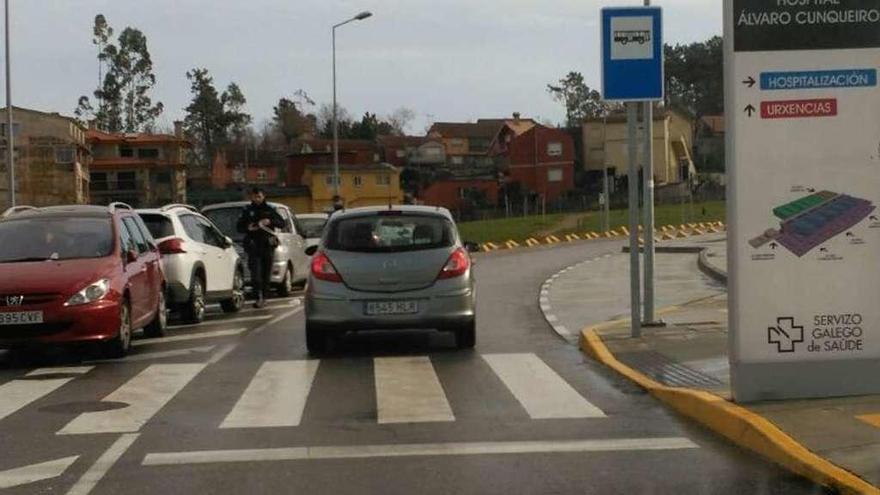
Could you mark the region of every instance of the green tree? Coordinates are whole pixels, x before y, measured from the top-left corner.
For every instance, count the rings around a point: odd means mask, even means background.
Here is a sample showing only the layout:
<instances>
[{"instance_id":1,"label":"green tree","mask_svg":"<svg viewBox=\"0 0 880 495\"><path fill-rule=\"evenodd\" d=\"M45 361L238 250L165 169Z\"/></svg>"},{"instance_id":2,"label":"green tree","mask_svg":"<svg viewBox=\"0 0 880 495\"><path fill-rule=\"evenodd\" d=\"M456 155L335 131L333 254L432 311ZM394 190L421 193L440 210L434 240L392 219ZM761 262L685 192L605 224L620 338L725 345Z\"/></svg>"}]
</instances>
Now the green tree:
<instances>
[{"instance_id":1,"label":"green tree","mask_svg":"<svg viewBox=\"0 0 880 495\"><path fill-rule=\"evenodd\" d=\"M305 106L314 106L314 102L303 90L299 90L293 95L298 101L286 98L280 98L277 105L273 109L273 123L277 131L284 139L286 144L306 133L314 131L316 117L312 114L305 113Z\"/></svg>"},{"instance_id":2,"label":"green tree","mask_svg":"<svg viewBox=\"0 0 880 495\"><path fill-rule=\"evenodd\" d=\"M666 104L683 106L696 116L722 114L724 110L723 91L723 39L716 36L704 42L698 42L685 45L665 46Z\"/></svg>"},{"instance_id":3,"label":"green tree","mask_svg":"<svg viewBox=\"0 0 880 495\"><path fill-rule=\"evenodd\" d=\"M393 130L392 125L383 120L379 120L375 113L365 112L360 122L355 122L351 127L349 137L355 139L375 140L378 136L392 134Z\"/></svg>"},{"instance_id":4,"label":"green tree","mask_svg":"<svg viewBox=\"0 0 880 495\"><path fill-rule=\"evenodd\" d=\"M114 32L104 16L100 14L95 17L93 28L93 42L98 48L99 73L102 77L101 86L92 93L98 104L96 109L87 96L80 97L75 113L78 117L86 119L95 118L100 129L112 132L135 132L151 129L164 108L161 102L153 103L150 93L156 82L146 36L138 29L127 27L119 34L116 45L110 41ZM104 74L105 63L108 68Z\"/></svg>"},{"instance_id":5,"label":"green tree","mask_svg":"<svg viewBox=\"0 0 880 495\"><path fill-rule=\"evenodd\" d=\"M186 77L190 81L192 98L189 105L185 108L184 129L194 142L195 154L199 162L204 165L211 163L217 151L236 137L240 138L244 136L252 119L244 110L246 99L237 84L231 83L222 94L218 92L207 69L195 68L186 73Z\"/></svg>"},{"instance_id":6,"label":"green tree","mask_svg":"<svg viewBox=\"0 0 880 495\"><path fill-rule=\"evenodd\" d=\"M326 104L322 104L318 110L317 121L318 134L321 138L328 139L333 139L333 110L332 105ZM337 117L340 139L351 137L351 130L353 123L350 113L343 107L337 106Z\"/></svg>"},{"instance_id":7,"label":"green tree","mask_svg":"<svg viewBox=\"0 0 880 495\"><path fill-rule=\"evenodd\" d=\"M547 89L555 101L563 104L566 111L566 126L571 127L580 127L582 122L587 119L605 116L611 110L612 106L603 101L599 92L591 89L587 86L581 73L572 71L555 84L548 84Z\"/></svg>"}]
</instances>

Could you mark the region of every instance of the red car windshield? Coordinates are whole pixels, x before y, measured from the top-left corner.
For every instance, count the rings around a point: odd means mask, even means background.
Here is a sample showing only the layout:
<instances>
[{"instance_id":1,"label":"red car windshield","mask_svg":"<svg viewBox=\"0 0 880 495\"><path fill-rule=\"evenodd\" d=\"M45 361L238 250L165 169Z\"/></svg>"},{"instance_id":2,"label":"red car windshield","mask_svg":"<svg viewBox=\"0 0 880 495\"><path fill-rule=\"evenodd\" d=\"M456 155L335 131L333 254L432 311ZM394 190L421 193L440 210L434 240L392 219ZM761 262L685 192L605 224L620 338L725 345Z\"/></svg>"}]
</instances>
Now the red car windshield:
<instances>
[{"instance_id":1,"label":"red car windshield","mask_svg":"<svg viewBox=\"0 0 880 495\"><path fill-rule=\"evenodd\" d=\"M12 219L0 222L0 263L8 263L22 261L59 260L105 257L111 255L113 248L113 238L110 220L105 218L47 217L38 218Z\"/></svg>"}]
</instances>

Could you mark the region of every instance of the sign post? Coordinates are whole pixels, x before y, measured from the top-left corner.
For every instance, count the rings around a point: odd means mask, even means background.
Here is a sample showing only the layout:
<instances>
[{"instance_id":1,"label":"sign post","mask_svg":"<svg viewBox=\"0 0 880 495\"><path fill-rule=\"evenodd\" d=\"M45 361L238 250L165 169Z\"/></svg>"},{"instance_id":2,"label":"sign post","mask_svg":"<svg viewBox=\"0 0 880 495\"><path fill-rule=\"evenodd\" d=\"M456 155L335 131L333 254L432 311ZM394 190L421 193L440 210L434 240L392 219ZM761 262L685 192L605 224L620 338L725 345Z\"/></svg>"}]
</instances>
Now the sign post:
<instances>
[{"instance_id":1,"label":"sign post","mask_svg":"<svg viewBox=\"0 0 880 495\"><path fill-rule=\"evenodd\" d=\"M649 104L663 99L664 93L662 16L661 7L635 7L603 8L601 17L602 75L602 92L604 100L626 102L627 109L629 168L628 182L629 194L629 216L631 299L631 315L632 337L641 336L641 291L639 261L639 192L637 110L638 101ZM653 231L648 232L646 226L646 263L653 262L653 253L648 254L647 235L653 240ZM646 164L643 170L643 179L653 186L652 179L648 174L650 167ZM646 267L646 289L649 275L653 279L653 267ZM646 204L646 219L649 211L653 221L653 207ZM653 283L646 292L646 297L653 297ZM645 306L653 311L653 300ZM650 137L647 146L651 145Z\"/></svg>"},{"instance_id":2,"label":"sign post","mask_svg":"<svg viewBox=\"0 0 880 495\"><path fill-rule=\"evenodd\" d=\"M730 296L729 329L732 390L737 401L838 396L880 392L880 213L875 209L880 197L880 92L876 70L880 59L880 0L801 1L725 0L725 79L727 134L729 280Z\"/></svg>"}]
</instances>

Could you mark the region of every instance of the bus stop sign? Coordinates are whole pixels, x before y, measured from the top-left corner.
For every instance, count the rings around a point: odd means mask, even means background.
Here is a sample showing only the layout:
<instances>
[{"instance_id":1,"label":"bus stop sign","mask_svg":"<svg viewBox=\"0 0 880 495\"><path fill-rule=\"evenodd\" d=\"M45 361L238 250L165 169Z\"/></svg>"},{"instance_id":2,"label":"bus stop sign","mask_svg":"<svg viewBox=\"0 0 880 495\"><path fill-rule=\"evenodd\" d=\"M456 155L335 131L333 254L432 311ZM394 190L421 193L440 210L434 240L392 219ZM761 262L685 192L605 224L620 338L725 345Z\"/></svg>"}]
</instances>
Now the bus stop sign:
<instances>
[{"instance_id":1,"label":"bus stop sign","mask_svg":"<svg viewBox=\"0 0 880 495\"><path fill-rule=\"evenodd\" d=\"M663 46L662 27L662 11L660 7L617 7L601 9L602 83L602 94L605 101L658 101L664 98Z\"/></svg>"}]
</instances>

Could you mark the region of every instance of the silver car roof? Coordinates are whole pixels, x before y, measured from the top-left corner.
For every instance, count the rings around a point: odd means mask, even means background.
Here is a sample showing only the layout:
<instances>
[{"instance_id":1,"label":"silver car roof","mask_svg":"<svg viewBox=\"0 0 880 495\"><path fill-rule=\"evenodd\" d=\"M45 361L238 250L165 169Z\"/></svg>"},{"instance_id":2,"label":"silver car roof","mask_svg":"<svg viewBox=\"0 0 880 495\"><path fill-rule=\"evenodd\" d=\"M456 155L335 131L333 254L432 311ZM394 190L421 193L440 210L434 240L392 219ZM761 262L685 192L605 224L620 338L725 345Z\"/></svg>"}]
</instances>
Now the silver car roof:
<instances>
[{"instance_id":1,"label":"silver car roof","mask_svg":"<svg viewBox=\"0 0 880 495\"><path fill-rule=\"evenodd\" d=\"M234 202L228 202L213 204L206 206L201 209L203 212L217 209L237 207L242 208L252 203L249 201L236 201ZM268 201L265 203L275 208L282 208L290 210L290 208L284 204Z\"/></svg>"},{"instance_id":2,"label":"silver car roof","mask_svg":"<svg viewBox=\"0 0 880 495\"><path fill-rule=\"evenodd\" d=\"M400 211L404 213L423 214L437 215L442 216L454 222L454 220L448 209L441 207L414 205L392 205L388 206L371 206L348 209L337 211L330 217L335 220L351 217L367 215L384 211Z\"/></svg>"}]
</instances>

